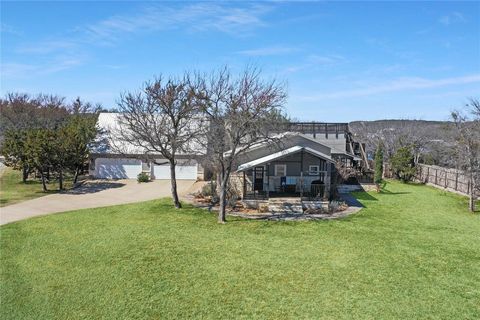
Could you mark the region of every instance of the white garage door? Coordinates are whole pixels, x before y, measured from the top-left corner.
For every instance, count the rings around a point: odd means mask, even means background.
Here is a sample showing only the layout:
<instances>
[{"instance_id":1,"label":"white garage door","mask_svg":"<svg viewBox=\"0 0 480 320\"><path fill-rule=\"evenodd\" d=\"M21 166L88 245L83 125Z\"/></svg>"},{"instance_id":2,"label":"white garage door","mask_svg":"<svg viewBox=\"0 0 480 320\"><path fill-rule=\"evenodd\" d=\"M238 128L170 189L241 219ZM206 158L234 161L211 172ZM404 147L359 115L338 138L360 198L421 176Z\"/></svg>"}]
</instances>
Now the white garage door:
<instances>
[{"instance_id":1,"label":"white garage door","mask_svg":"<svg viewBox=\"0 0 480 320\"><path fill-rule=\"evenodd\" d=\"M176 165L176 180L197 180L197 164L191 164L189 165ZM170 169L169 165L154 165L154 179L170 179Z\"/></svg>"},{"instance_id":2,"label":"white garage door","mask_svg":"<svg viewBox=\"0 0 480 320\"><path fill-rule=\"evenodd\" d=\"M100 158L95 160L95 177L105 179L136 179L138 174L142 172L142 165L141 160L120 158L118 159Z\"/></svg>"}]
</instances>

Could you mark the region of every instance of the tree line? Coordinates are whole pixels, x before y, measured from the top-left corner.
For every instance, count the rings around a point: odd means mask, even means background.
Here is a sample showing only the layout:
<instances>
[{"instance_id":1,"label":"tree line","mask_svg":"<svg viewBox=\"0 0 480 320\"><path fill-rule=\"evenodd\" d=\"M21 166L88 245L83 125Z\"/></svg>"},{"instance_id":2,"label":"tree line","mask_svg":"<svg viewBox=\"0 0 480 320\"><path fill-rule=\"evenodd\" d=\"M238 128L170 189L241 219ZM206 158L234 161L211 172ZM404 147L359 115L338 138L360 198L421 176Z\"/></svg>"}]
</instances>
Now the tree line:
<instances>
[{"instance_id":1,"label":"tree line","mask_svg":"<svg viewBox=\"0 0 480 320\"><path fill-rule=\"evenodd\" d=\"M102 107L83 102L79 97L71 103L67 103L64 98L58 96L41 94L34 96L27 94L11 93L0 99L0 126L1 152L4 157L6 165L22 171L22 179L24 183L33 174L40 177L44 191L48 190L47 184L54 179L58 181L60 191L64 188L64 179L66 174L71 175L75 184L78 180L79 174L83 171L88 160L90 147L94 142L97 135L97 114Z\"/></svg>"},{"instance_id":2,"label":"tree line","mask_svg":"<svg viewBox=\"0 0 480 320\"><path fill-rule=\"evenodd\" d=\"M383 166L378 163L388 163L395 177L405 182L414 180L418 163L435 164L463 170L469 178L470 185L469 204L470 211L475 211L475 194L480 191L480 100L471 97L468 102L463 108L452 110L450 117L450 121L446 123L405 120L376 121L372 123L362 122L356 122L353 126L355 133L363 139L368 142L369 147L375 149L375 176L374 181L377 185L377 190L383 173Z\"/></svg>"}]
</instances>

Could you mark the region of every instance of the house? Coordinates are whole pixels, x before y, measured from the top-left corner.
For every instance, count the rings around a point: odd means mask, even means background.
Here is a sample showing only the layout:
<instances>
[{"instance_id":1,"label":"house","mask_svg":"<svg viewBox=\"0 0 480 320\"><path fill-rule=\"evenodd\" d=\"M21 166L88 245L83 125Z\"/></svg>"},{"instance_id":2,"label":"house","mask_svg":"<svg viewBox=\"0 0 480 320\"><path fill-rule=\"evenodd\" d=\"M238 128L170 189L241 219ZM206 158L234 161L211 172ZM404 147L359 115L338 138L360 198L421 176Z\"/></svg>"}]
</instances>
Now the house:
<instances>
[{"instance_id":1,"label":"house","mask_svg":"<svg viewBox=\"0 0 480 320\"><path fill-rule=\"evenodd\" d=\"M329 198L332 194L332 189L337 180L337 175L335 163L339 161L350 167L362 167L368 164L366 157L362 158L361 153L365 154L364 146L354 141L348 129L348 124L338 123L331 124L307 123L290 123L287 128L283 128L278 131L289 130L294 130L278 134L271 142L256 145L250 149L238 160L234 177L237 186L241 187L243 199L267 199L271 197L296 197L316 199Z\"/></svg>"},{"instance_id":2,"label":"house","mask_svg":"<svg viewBox=\"0 0 480 320\"><path fill-rule=\"evenodd\" d=\"M278 128L274 141L254 145L238 158L232 181L242 193L243 198L266 198L278 196L295 196L317 198L328 198L332 193L332 186L337 180L335 163L339 161L348 166L369 168L363 145L354 141L346 123L304 123L299 122L285 124ZM139 173L145 172L153 179L170 179L169 163L159 154L147 152L145 148L131 145L115 138L116 130L126 130L119 125L119 113L100 113L98 120L98 126L103 135L103 142L91 152L90 167L90 175L96 178L109 179L136 179ZM206 152L203 146L198 145L189 149L196 150L189 154L178 154L176 179L201 180L210 175L203 167L201 161Z\"/></svg>"},{"instance_id":3,"label":"house","mask_svg":"<svg viewBox=\"0 0 480 320\"><path fill-rule=\"evenodd\" d=\"M116 134L120 130L125 130L119 123L120 113L99 113L97 125L100 132L96 146L91 151L89 165L89 175L95 178L102 179L137 179L138 174L143 172L148 174L153 179L170 179L170 169L168 161L158 153L153 153L146 150L146 148L135 146L120 140ZM176 178L179 180L196 180L204 178L204 171L199 159L204 153L203 148L196 145L193 149L197 151L187 154L183 153L179 153L177 157Z\"/></svg>"}]
</instances>

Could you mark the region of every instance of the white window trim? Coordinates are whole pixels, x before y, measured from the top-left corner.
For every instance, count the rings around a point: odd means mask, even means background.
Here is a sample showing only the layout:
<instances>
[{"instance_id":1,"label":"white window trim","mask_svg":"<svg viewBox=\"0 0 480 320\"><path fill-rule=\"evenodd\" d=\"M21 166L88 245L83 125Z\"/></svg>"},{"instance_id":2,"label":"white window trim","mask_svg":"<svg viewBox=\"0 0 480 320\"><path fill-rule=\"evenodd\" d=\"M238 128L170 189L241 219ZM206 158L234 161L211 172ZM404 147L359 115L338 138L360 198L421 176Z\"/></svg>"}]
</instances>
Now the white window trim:
<instances>
[{"instance_id":1,"label":"white window trim","mask_svg":"<svg viewBox=\"0 0 480 320\"><path fill-rule=\"evenodd\" d=\"M318 175L320 172L320 166L318 165L310 165L309 168L309 174L312 175ZM312 168L316 168L316 170L312 170Z\"/></svg>"},{"instance_id":2,"label":"white window trim","mask_svg":"<svg viewBox=\"0 0 480 320\"><path fill-rule=\"evenodd\" d=\"M274 171L275 176L280 176L278 173L278 168L282 167L283 169L284 175L281 176L285 176L286 176L287 170L287 165L285 164L275 164Z\"/></svg>"}]
</instances>

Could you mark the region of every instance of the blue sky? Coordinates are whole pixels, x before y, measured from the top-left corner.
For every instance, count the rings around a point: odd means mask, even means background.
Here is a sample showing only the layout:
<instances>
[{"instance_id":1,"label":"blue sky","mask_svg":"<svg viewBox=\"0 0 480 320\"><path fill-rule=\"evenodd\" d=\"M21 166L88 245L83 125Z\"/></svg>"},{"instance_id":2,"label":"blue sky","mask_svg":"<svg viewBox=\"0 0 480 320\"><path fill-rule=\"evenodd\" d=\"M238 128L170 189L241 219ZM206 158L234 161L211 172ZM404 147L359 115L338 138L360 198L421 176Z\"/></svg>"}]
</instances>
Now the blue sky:
<instances>
[{"instance_id":1,"label":"blue sky","mask_svg":"<svg viewBox=\"0 0 480 320\"><path fill-rule=\"evenodd\" d=\"M266 78L274 77L287 83L288 91L287 113L296 119L310 121L342 121L396 118L446 120L451 110L464 104L468 97L480 97L480 2L168 2L1 2L1 94L12 91L55 93L71 99L78 96L113 108L121 92L135 90L156 75L177 74L187 70L209 71L227 64L236 72L248 64L258 65Z\"/></svg>"}]
</instances>

